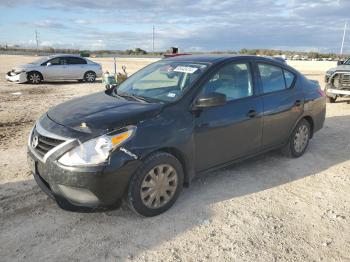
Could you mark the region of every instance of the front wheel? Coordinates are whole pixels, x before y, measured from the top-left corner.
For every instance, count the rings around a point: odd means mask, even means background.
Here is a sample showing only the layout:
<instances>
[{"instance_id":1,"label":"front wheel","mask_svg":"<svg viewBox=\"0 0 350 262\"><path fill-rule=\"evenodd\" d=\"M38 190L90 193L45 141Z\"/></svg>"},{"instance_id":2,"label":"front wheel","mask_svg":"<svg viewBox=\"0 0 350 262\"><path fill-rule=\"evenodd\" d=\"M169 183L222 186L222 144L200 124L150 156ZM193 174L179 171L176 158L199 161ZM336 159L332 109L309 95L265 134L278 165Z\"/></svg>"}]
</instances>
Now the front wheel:
<instances>
[{"instance_id":1,"label":"front wheel","mask_svg":"<svg viewBox=\"0 0 350 262\"><path fill-rule=\"evenodd\" d=\"M36 72L30 72L29 74L28 72L27 78L28 82L32 84L38 84L42 81L42 77L40 73Z\"/></svg>"},{"instance_id":2,"label":"front wheel","mask_svg":"<svg viewBox=\"0 0 350 262\"><path fill-rule=\"evenodd\" d=\"M86 72L84 76L84 80L85 82L89 82L91 83L95 82L96 78L96 74L94 72L90 71L88 72Z\"/></svg>"},{"instance_id":3,"label":"front wheel","mask_svg":"<svg viewBox=\"0 0 350 262\"><path fill-rule=\"evenodd\" d=\"M131 209L141 216L149 217L158 215L169 209L175 202L183 188L183 180L184 176L183 169L180 162L172 155L164 152L158 152L145 159L143 164L133 176L130 182L127 197L127 201Z\"/></svg>"},{"instance_id":4,"label":"front wheel","mask_svg":"<svg viewBox=\"0 0 350 262\"><path fill-rule=\"evenodd\" d=\"M282 150L283 153L288 156L296 158L302 156L306 150L306 149L308 145L311 134L311 130L309 122L305 119L302 119L297 125L293 131L290 138L288 143Z\"/></svg>"}]
</instances>

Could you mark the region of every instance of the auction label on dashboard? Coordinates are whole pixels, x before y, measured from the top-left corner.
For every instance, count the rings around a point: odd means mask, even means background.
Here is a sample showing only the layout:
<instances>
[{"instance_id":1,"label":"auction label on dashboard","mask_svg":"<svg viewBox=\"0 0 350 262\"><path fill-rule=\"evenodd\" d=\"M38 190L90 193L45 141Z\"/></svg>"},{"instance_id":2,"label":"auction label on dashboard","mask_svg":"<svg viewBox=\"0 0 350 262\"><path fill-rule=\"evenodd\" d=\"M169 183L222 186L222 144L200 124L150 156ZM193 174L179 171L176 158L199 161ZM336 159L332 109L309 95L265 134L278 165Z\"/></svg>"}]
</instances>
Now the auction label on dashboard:
<instances>
[{"instance_id":1,"label":"auction label on dashboard","mask_svg":"<svg viewBox=\"0 0 350 262\"><path fill-rule=\"evenodd\" d=\"M196 71L197 71L198 68L193 67L181 66L177 66L173 71L177 72L188 73L192 74L193 73Z\"/></svg>"}]
</instances>

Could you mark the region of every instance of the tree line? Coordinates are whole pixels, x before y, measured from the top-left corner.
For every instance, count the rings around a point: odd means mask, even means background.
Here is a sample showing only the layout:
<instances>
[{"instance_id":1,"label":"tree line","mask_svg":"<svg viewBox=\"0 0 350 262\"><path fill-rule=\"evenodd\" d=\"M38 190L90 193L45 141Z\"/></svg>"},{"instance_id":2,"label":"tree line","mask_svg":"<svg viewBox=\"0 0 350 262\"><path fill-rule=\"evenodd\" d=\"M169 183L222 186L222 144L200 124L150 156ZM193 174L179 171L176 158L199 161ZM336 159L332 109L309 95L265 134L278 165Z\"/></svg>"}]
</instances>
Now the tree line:
<instances>
[{"instance_id":1,"label":"tree line","mask_svg":"<svg viewBox=\"0 0 350 262\"><path fill-rule=\"evenodd\" d=\"M170 52L168 50L161 52L147 52L146 50L139 48L123 50L81 50L77 49L63 48L43 47L38 49L34 48L26 48L18 46L0 46L0 51L12 51L27 52L48 53L75 54L79 54L83 56L99 56L126 55L133 55L137 56L141 55L160 56ZM189 52L187 53L200 54L206 53L217 54L246 54L250 55L273 56L284 55L288 57L296 55L305 56L312 59L331 58L336 59L341 57L337 54L331 53L307 52L295 51L282 50L266 49L247 49L245 48L238 51L231 50L221 51L199 52Z\"/></svg>"}]
</instances>

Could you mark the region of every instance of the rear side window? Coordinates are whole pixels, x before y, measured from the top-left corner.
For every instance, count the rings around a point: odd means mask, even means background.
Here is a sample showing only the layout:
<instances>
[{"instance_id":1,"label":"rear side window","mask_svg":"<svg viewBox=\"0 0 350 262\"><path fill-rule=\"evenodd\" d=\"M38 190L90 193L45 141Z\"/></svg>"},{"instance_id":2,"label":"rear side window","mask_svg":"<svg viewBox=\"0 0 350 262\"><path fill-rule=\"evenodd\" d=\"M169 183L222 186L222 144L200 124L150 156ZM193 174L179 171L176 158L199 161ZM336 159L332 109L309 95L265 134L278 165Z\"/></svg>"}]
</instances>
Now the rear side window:
<instances>
[{"instance_id":1,"label":"rear side window","mask_svg":"<svg viewBox=\"0 0 350 262\"><path fill-rule=\"evenodd\" d=\"M68 59L67 57L68 63L69 64L87 64L86 60L76 57L69 57Z\"/></svg>"},{"instance_id":2,"label":"rear side window","mask_svg":"<svg viewBox=\"0 0 350 262\"><path fill-rule=\"evenodd\" d=\"M258 64L258 66L262 83L264 93L269 93L285 89L286 87L284 77L283 69L279 67L267 64Z\"/></svg>"},{"instance_id":3,"label":"rear side window","mask_svg":"<svg viewBox=\"0 0 350 262\"><path fill-rule=\"evenodd\" d=\"M295 76L294 75L294 74L288 71L284 70L282 71L284 71L284 75L286 83L286 88L290 88L292 85L294 81Z\"/></svg>"}]
</instances>

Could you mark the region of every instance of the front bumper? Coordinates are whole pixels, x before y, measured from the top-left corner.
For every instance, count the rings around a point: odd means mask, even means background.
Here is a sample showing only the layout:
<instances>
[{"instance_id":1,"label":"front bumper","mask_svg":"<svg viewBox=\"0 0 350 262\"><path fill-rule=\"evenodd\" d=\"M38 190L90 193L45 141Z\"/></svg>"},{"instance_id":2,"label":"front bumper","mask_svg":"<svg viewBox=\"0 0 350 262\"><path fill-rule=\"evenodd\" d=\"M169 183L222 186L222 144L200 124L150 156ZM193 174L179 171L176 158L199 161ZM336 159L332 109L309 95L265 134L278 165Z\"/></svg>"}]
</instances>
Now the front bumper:
<instances>
[{"instance_id":1,"label":"front bumper","mask_svg":"<svg viewBox=\"0 0 350 262\"><path fill-rule=\"evenodd\" d=\"M350 90L340 89L333 89L329 88L326 90L327 96L342 95L346 96L350 96Z\"/></svg>"},{"instance_id":2,"label":"front bumper","mask_svg":"<svg viewBox=\"0 0 350 262\"><path fill-rule=\"evenodd\" d=\"M11 71L7 73L5 77L7 81L12 82L19 83L23 83L27 82L27 73L25 72L23 72L16 74Z\"/></svg>"},{"instance_id":3,"label":"front bumper","mask_svg":"<svg viewBox=\"0 0 350 262\"><path fill-rule=\"evenodd\" d=\"M78 141L70 139L49 151L42 157L38 155L31 142L33 131L28 142L28 150L27 157L29 166L39 187L52 198L55 199L60 207L67 210L75 210L105 208L110 208L115 206L119 203L127 189L131 177L140 165L141 161L133 157L121 150L115 150L111 155L108 163L99 166L71 167L60 164L58 160L63 154L77 145ZM36 131L47 132L38 125ZM51 123L53 127L58 127Z\"/></svg>"},{"instance_id":4,"label":"front bumper","mask_svg":"<svg viewBox=\"0 0 350 262\"><path fill-rule=\"evenodd\" d=\"M55 200L62 209L73 210L79 207L84 208L109 208L119 203L127 189L130 177L136 170L140 164L138 160L131 160L127 155L120 151L116 152L120 160L106 166L84 167L66 167L62 165L56 160L48 158L45 163L36 157L29 148L28 153L28 163L36 181L40 188L50 197Z\"/></svg>"}]
</instances>

